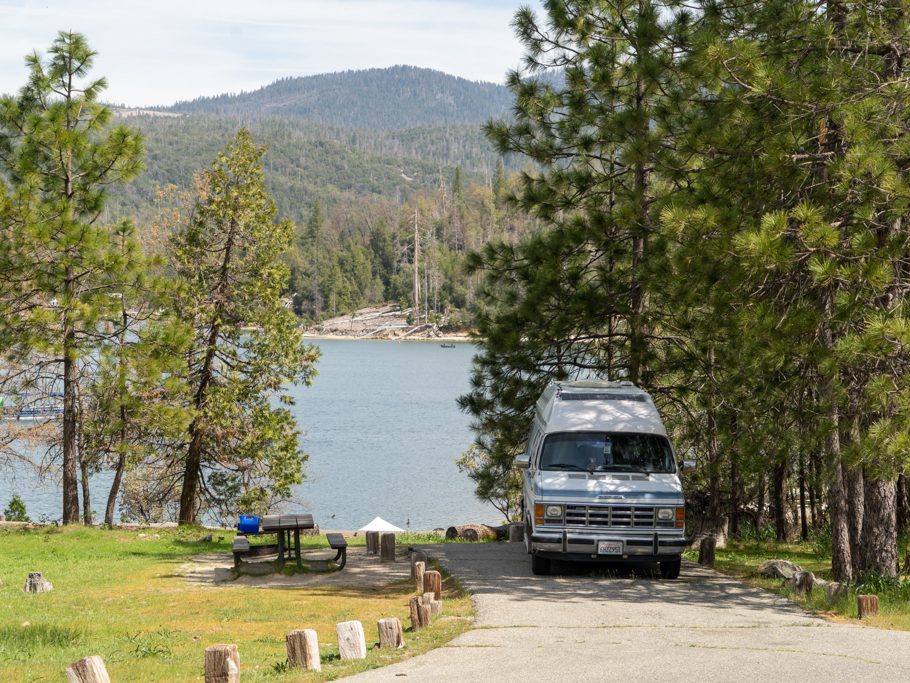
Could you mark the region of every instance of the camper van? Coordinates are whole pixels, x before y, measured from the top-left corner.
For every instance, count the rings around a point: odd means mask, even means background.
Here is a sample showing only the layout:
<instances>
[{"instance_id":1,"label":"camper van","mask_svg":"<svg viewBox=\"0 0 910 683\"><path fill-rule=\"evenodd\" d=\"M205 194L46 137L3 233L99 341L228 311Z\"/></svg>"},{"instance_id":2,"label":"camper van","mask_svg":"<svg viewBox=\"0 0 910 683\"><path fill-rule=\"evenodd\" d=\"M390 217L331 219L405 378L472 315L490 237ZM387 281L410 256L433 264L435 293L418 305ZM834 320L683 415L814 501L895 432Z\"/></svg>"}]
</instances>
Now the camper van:
<instances>
[{"instance_id":1,"label":"camper van","mask_svg":"<svg viewBox=\"0 0 910 683\"><path fill-rule=\"evenodd\" d=\"M522 510L525 523L525 542L534 575L549 574L552 560L598 562L659 563L662 578L677 579L685 546L685 505L676 460L663 423L648 393L627 382L556 382L547 387L537 403L526 453L517 457L516 465L523 470Z\"/></svg>"}]
</instances>

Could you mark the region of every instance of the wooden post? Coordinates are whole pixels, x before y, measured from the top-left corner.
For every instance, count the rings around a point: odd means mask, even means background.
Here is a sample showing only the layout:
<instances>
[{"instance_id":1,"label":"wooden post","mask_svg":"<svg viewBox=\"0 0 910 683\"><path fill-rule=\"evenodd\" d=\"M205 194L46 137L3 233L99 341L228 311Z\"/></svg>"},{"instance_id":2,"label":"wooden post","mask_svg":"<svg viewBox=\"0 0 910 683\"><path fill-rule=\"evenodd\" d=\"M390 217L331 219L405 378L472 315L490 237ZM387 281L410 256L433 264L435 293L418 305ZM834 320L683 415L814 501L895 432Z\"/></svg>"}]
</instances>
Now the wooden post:
<instances>
[{"instance_id":1,"label":"wooden post","mask_svg":"<svg viewBox=\"0 0 910 683\"><path fill-rule=\"evenodd\" d=\"M440 572L432 570L425 572L423 583L424 592L434 592L435 599L439 600L442 596L442 580Z\"/></svg>"},{"instance_id":2,"label":"wooden post","mask_svg":"<svg viewBox=\"0 0 910 683\"><path fill-rule=\"evenodd\" d=\"M412 596L409 601L409 608L412 632L430 625L431 619L431 610L429 606L423 604L422 596Z\"/></svg>"},{"instance_id":3,"label":"wooden post","mask_svg":"<svg viewBox=\"0 0 910 683\"><path fill-rule=\"evenodd\" d=\"M377 531L366 531L366 542L367 554L374 555L379 553L379 549L380 533Z\"/></svg>"},{"instance_id":4,"label":"wooden post","mask_svg":"<svg viewBox=\"0 0 910 683\"><path fill-rule=\"evenodd\" d=\"M101 656L90 656L70 665L66 670L66 674L68 683L112 683Z\"/></svg>"},{"instance_id":5,"label":"wooden post","mask_svg":"<svg viewBox=\"0 0 910 683\"><path fill-rule=\"evenodd\" d=\"M317 631L310 629L293 630L286 635L286 643L288 660L290 667L298 667L308 670L321 671L321 663L319 651Z\"/></svg>"},{"instance_id":6,"label":"wooden post","mask_svg":"<svg viewBox=\"0 0 910 683\"><path fill-rule=\"evenodd\" d=\"M423 593L421 599L421 603L429 607L431 615L434 616L441 614L442 610L442 601L435 599L435 595L432 591Z\"/></svg>"},{"instance_id":7,"label":"wooden post","mask_svg":"<svg viewBox=\"0 0 910 683\"><path fill-rule=\"evenodd\" d=\"M414 566L415 574L416 591L421 594L423 593L426 569L424 562L416 562Z\"/></svg>"},{"instance_id":8,"label":"wooden post","mask_svg":"<svg viewBox=\"0 0 910 683\"><path fill-rule=\"evenodd\" d=\"M395 562L395 546L396 538L394 533L385 533L381 535L380 546L380 562Z\"/></svg>"},{"instance_id":9,"label":"wooden post","mask_svg":"<svg viewBox=\"0 0 910 683\"><path fill-rule=\"evenodd\" d=\"M698 561L701 565L714 567L715 561L716 539L714 536L707 536L701 540L699 551L699 556Z\"/></svg>"},{"instance_id":10,"label":"wooden post","mask_svg":"<svg viewBox=\"0 0 910 683\"><path fill-rule=\"evenodd\" d=\"M53 590L52 584L43 577L42 573L38 572L30 572L24 584L23 591L29 593L41 593Z\"/></svg>"},{"instance_id":11,"label":"wooden post","mask_svg":"<svg viewBox=\"0 0 910 683\"><path fill-rule=\"evenodd\" d=\"M874 616L878 613L879 607L879 600L877 595L858 595L857 598L858 618L862 619L869 616Z\"/></svg>"},{"instance_id":12,"label":"wooden post","mask_svg":"<svg viewBox=\"0 0 910 683\"><path fill-rule=\"evenodd\" d=\"M379 640L380 648L392 648L396 649L404 647L404 642L402 625L400 619L396 618L385 618L379 620L378 624Z\"/></svg>"},{"instance_id":13,"label":"wooden post","mask_svg":"<svg viewBox=\"0 0 910 683\"><path fill-rule=\"evenodd\" d=\"M509 542L524 542L524 523L510 523L508 529L509 527Z\"/></svg>"},{"instance_id":14,"label":"wooden post","mask_svg":"<svg viewBox=\"0 0 910 683\"><path fill-rule=\"evenodd\" d=\"M217 644L205 648L204 659L205 683L240 683L240 662L238 646L234 644Z\"/></svg>"},{"instance_id":15,"label":"wooden post","mask_svg":"<svg viewBox=\"0 0 910 683\"><path fill-rule=\"evenodd\" d=\"M807 594L811 594L815 581L814 573L810 572L796 572L791 579L791 586L795 592L803 595Z\"/></svg>"},{"instance_id":16,"label":"wooden post","mask_svg":"<svg viewBox=\"0 0 910 683\"><path fill-rule=\"evenodd\" d=\"M365 636L362 624L358 621L339 622L336 626L336 632L338 640L339 655L342 660L353 659L366 659L366 649Z\"/></svg>"},{"instance_id":17,"label":"wooden post","mask_svg":"<svg viewBox=\"0 0 910 683\"><path fill-rule=\"evenodd\" d=\"M848 590L845 584L838 582L830 582L826 588L827 598L828 602L831 603L837 602L847 597Z\"/></svg>"},{"instance_id":18,"label":"wooden post","mask_svg":"<svg viewBox=\"0 0 910 683\"><path fill-rule=\"evenodd\" d=\"M427 557L425 553L420 551L415 551L411 553L411 578L416 580L416 565L419 563L424 563L425 566L427 562Z\"/></svg>"}]
</instances>

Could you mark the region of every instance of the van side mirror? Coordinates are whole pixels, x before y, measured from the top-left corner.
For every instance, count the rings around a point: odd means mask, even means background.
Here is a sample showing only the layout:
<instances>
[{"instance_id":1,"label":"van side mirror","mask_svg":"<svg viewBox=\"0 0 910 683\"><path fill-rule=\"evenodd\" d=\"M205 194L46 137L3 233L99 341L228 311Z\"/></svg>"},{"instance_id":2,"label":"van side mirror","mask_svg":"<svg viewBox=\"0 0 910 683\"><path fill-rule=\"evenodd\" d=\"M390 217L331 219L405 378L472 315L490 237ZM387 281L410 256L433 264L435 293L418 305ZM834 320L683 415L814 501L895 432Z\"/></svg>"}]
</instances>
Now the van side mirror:
<instances>
[{"instance_id":1,"label":"van side mirror","mask_svg":"<svg viewBox=\"0 0 910 683\"><path fill-rule=\"evenodd\" d=\"M682 473L687 473L695 471L696 467L696 460L684 460L681 464L680 469Z\"/></svg>"},{"instance_id":2,"label":"van side mirror","mask_svg":"<svg viewBox=\"0 0 910 683\"><path fill-rule=\"evenodd\" d=\"M526 453L514 457L514 464L517 468L522 469L529 469L530 463L530 455Z\"/></svg>"}]
</instances>

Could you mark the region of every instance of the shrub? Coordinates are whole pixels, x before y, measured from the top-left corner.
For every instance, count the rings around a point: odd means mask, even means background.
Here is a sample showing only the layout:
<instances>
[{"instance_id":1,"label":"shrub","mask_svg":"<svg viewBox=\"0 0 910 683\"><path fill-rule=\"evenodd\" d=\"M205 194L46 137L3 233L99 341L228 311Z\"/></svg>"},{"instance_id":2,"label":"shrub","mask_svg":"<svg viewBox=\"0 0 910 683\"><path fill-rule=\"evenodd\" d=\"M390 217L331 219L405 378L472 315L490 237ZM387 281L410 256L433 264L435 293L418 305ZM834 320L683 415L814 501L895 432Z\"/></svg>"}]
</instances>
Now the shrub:
<instances>
[{"instance_id":1,"label":"shrub","mask_svg":"<svg viewBox=\"0 0 910 683\"><path fill-rule=\"evenodd\" d=\"M7 507L4 511L4 515L8 521L21 522L29 522L30 519L27 515L26 507L24 502L18 495L14 495L9 502Z\"/></svg>"}]
</instances>

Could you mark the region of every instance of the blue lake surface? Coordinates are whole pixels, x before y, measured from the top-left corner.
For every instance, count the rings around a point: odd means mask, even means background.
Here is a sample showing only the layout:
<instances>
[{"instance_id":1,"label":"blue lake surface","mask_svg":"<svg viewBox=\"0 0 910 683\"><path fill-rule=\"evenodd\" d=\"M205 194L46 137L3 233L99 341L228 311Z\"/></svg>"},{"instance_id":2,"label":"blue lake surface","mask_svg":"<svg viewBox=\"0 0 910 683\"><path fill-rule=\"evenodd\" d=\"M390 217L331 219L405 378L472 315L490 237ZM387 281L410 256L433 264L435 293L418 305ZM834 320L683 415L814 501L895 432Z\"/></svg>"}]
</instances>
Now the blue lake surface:
<instances>
[{"instance_id":1,"label":"blue lake surface","mask_svg":"<svg viewBox=\"0 0 910 683\"><path fill-rule=\"evenodd\" d=\"M311 387L293 387L290 393L297 403L292 408L302 434L301 445L310 458L304 466L306 480L296 489L288 510L309 510L323 529L358 529L377 515L400 527L420 530L474 522L498 523L500 515L494 508L474 498L472 482L458 470L455 461L473 441L468 416L460 412L455 400L469 389L470 364L476 348L468 344L457 344L451 349L441 348L438 343L320 340L319 373ZM60 518L61 501L58 482L51 479L40 480L24 468L0 471L0 510L15 492L23 497L31 518ZM93 509L102 514L111 475L105 473L92 479Z\"/></svg>"}]
</instances>

